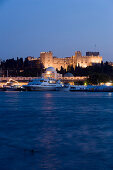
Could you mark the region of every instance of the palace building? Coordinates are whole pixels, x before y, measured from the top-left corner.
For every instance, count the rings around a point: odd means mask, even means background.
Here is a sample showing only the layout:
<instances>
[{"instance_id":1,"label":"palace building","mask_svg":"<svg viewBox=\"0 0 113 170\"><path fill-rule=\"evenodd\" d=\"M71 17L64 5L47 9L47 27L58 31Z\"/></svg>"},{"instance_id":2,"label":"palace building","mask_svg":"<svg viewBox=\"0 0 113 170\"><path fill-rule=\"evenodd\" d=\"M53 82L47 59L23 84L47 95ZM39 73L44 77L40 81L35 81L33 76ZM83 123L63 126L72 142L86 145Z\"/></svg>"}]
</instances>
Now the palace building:
<instances>
[{"instance_id":1,"label":"palace building","mask_svg":"<svg viewBox=\"0 0 113 170\"><path fill-rule=\"evenodd\" d=\"M91 66L95 64L100 64L102 61L102 56L99 55L99 52L86 52L86 56L82 56L81 52L79 51L75 52L75 55L71 57L67 57L63 58L53 57L53 53L50 51L48 52L41 52L40 55L40 60L43 64L45 68L51 67L55 67L53 68L60 70L62 66L65 69L67 69L67 67L73 65L74 69L77 65L78 66L85 68L89 66Z\"/></svg>"},{"instance_id":2,"label":"palace building","mask_svg":"<svg viewBox=\"0 0 113 170\"><path fill-rule=\"evenodd\" d=\"M54 57L52 52L50 51L48 52L42 52L40 53L40 57L38 58L30 57L32 56L27 57L28 60L35 63L36 61L41 62L44 66L46 68L50 67L54 67L56 69L60 70L61 68L62 67L67 70L68 66L73 66L75 68L77 66L85 68L89 66L91 66L95 64L100 64L102 61L102 56L100 56L99 52L86 52L86 56L82 56L81 52L76 50L75 55L71 56L73 57L68 57L62 58Z\"/></svg>"}]
</instances>

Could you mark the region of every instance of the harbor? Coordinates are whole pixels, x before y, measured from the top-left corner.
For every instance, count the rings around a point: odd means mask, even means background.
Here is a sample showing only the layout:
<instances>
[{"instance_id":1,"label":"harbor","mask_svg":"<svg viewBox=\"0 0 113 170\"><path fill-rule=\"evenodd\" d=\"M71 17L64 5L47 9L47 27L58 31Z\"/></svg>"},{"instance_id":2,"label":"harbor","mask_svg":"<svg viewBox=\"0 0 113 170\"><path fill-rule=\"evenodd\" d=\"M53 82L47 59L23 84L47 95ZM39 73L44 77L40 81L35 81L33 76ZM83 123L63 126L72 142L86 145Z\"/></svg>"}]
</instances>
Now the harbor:
<instances>
[{"instance_id":1,"label":"harbor","mask_svg":"<svg viewBox=\"0 0 113 170\"><path fill-rule=\"evenodd\" d=\"M48 67L42 75L41 77L1 77L0 80L0 91L65 91L69 92L67 91L75 92L73 91L80 92L113 92L113 83L111 82L109 82L105 84L100 84L96 85L86 84L88 77L74 77L72 73L67 73L63 76L56 71L55 68L51 67Z\"/></svg>"},{"instance_id":2,"label":"harbor","mask_svg":"<svg viewBox=\"0 0 113 170\"><path fill-rule=\"evenodd\" d=\"M0 82L0 91L61 91L82 92L113 92L113 86L109 85L70 85L69 83L65 83L60 80L58 80L51 78L45 78L47 79L41 78L36 78L32 79L30 78L29 80L25 78L22 79L24 79L23 83L22 81L23 80L19 81L9 78L9 81L7 77L8 82Z\"/></svg>"},{"instance_id":3,"label":"harbor","mask_svg":"<svg viewBox=\"0 0 113 170\"><path fill-rule=\"evenodd\" d=\"M113 170L113 46L113 0L51 0L0 0L0 170Z\"/></svg>"}]
</instances>

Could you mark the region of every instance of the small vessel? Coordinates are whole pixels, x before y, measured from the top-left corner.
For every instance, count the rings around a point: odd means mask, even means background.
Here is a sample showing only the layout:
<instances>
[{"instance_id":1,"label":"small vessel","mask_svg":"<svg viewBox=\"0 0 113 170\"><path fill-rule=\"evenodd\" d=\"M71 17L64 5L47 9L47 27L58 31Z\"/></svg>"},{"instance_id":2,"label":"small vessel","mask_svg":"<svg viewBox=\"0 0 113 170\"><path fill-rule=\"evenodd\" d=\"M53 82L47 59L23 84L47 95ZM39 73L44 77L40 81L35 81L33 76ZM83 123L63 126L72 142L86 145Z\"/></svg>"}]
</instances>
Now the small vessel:
<instances>
[{"instance_id":1,"label":"small vessel","mask_svg":"<svg viewBox=\"0 0 113 170\"><path fill-rule=\"evenodd\" d=\"M86 91L86 87L88 86L80 85L71 85L70 87L70 91Z\"/></svg>"},{"instance_id":2,"label":"small vessel","mask_svg":"<svg viewBox=\"0 0 113 170\"><path fill-rule=\"evenodd\" d=\"M90 92L113 92L113 86L99 85L86 85L88 86L80 85L74 85L70 87L70 91L77 91Z\"/></svg>"},{"instance_id":3,"label":"small vessel","mask_svg":"<svg viewBox=\"0 0 113 170\"><path fill-rule=\"evenodd\" d=\"M23 87L19 86L17 81L10 79L9 80L4 86L3 84L3 91L23 91L24 90Z\"/></svg>"},{"instance_id":4,"label":"small vessel","mask_svg":"<svg viewBox=\"0 0 113 170\"><path fill-rule=\"evenodd\" d=\"M62 85L60 81L58 80L56 80L51 78L43 79L45 78L42 78L38 79L33 79L27 84L29 85L23 85L23 88L27 90L28 91L57 91L61 89L62 87Z\"/></svg>"},{"instance_id":5,"label":"small vessel","mask_svg":"<svg viewBox=\"0 0 113 170\"><path fill-rule=\"evenodd\" d=\"M9 86L4 85L3 87L3 91L23 91L24 90L21 86L17 85L13 85Z\"/></svg>"}]
</instances>

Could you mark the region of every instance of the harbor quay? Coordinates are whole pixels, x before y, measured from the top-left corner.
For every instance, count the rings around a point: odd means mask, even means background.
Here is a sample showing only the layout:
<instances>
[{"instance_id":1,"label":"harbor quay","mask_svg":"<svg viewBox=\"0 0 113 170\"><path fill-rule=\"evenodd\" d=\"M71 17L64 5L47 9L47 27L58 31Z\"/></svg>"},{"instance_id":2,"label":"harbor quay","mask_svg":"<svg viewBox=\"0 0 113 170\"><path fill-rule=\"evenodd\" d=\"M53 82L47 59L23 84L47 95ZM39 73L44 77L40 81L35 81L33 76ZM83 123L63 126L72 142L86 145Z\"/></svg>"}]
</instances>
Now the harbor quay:
<instances>
[{"instance_id":1,"label":"harbor quay","mask_svg":"<svg viewBox=\"0 0 113 170\"><path fill-rule=\"evenodd\" d=\"M5 84L6 85L7 82L12 81L14 85L15 83L15 85L18 84L20 86L27 85L28 83L29 82L33 79L39 79L42 77L0 77L0 85L2 88ZM59 80L64 83L68 83L67 82L72 85L73 85L78 82L81 81L85 82L83 81L87 80L87 77L63 77L61 78L57 78L57 80Z\"/></svg>"}]
</instances>

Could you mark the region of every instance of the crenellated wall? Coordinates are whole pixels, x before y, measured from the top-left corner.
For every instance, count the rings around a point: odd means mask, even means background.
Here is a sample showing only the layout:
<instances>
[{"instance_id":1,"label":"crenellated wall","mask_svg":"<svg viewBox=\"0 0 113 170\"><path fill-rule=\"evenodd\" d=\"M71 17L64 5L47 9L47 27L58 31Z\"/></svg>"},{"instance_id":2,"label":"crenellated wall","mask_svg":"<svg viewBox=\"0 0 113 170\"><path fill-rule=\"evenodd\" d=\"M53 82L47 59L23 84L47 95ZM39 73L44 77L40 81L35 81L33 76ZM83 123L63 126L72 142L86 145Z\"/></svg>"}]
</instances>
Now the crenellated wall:
<instances>
[{"instance_id":1,"label":"crenellated wall","mask_svg":"<svg viewBox=\"0 0 113 170\"><path fill-rule=\"evenodd\" d=\"M50 52L41 52L40 55L40 59L43 64L45 68L52 67L56 68L55 69L57 68L59 70L61 69L61 65L64 69L67 69L67 67L73 65L74 69L77 66L83 67L84 68L90 66L91 66L95 63L101 63L102 61L102 57L98 55L99 56L90 55L92 56L82 56L81 52L79 51L75 52L75 56L62 58L54 57L53 58L53 54L50 50ZM94 54L92 53L87 53L90 54ZM97 54L99 54L98 52Z\"/></svg>"}]
</instances>

